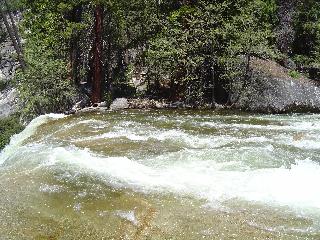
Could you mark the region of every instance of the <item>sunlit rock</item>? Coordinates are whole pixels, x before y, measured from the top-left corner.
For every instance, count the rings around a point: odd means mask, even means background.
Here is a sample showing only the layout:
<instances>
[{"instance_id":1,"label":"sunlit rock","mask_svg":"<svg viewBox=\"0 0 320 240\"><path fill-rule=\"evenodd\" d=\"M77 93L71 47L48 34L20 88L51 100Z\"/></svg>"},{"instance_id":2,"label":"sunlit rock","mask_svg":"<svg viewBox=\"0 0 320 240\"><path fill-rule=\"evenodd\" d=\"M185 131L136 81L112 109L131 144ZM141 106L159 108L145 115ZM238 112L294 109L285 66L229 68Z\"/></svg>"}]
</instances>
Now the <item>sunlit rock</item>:
<instances>
[{"instance_id":1,"label":"sunlit rock","mask_svg":"<svg viewBox=\"0 0 320 240\"><path fill-rule=\"evenodd\" d=\"M252 70L250 79L248 81L247 86L240 86L235 90L231 99L234 107L238 109L255 112L270 113L303 112L320 112L320 88L317 82L311 80L299 73L295 73L295 79L292 75L289 70L272 61L258 59L254 59L251 64Z\"/></svg>"},{"instance_id":2,"label":"sunlit rock","mask_svg":"<svg viewBox=\"0 0 320 240\"><path fill-rule=\"evenodd\" d=\"M116 110L125 109L129 108L129 104L127 99L125 98L118 98L114 100L110 106L110 110Z\"/></svg>"},{"instance_id":3,"label":"sunlit rock","mask_svg":"<svg viewBox=\"0 0 320 240\"><path fill-rule=\"evenodd\" d=\"M7 117L16 112L17 108L18 108L17 97L17 91L14 89L9 89L11 90L7 90L0 93L0 118Z\"/></svg>"}]
</instances>

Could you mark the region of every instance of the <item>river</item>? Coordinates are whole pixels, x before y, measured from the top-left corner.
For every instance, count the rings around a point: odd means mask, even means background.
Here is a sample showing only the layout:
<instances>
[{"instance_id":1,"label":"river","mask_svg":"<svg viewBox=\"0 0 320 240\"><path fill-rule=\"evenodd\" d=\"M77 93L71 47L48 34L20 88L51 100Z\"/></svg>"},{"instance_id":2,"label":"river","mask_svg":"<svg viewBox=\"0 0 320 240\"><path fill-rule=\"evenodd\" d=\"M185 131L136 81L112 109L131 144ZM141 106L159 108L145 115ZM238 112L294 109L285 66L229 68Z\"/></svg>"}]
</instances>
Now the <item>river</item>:
<instances>
[{"instance_id":1,"label":"river","mask_svg":"<svg viewBox=\"0 0 320 240\"><path fill-rule=\"evenodd\" d=\"M72 116L52 114L41 116L32 121L21 134L14 136L10 143L0 155L0 239L179 239L187 240L196 239L320 239L320 126L320 115L256 115L227 112L217 113L210 111L129 110L103 113L90 113Z\"/></svg>"}]
</instances>

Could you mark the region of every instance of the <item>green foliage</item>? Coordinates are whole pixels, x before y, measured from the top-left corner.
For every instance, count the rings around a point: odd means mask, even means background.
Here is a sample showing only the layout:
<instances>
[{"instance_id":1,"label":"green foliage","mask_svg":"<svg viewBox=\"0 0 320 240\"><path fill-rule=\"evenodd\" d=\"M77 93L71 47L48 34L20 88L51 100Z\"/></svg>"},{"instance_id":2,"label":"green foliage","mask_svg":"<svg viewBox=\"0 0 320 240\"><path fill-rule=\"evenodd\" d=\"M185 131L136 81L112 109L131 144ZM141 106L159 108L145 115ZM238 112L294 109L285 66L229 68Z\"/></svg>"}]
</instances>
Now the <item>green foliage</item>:
<instances>
[{"instance_id":1,"label":"green foliage","mask_svg":"<svg viewBox=\"0 0 320 240\"><path fill-rule=\"evenodd\" d=\"M299 79L301 76L301 75L298 71L292 70L290 70L288 74L289 74L289 76L295 79Z\"/></svg>"},{"instance_id":2,"label":"green foliage","mask_svg":"<svg viewBox=\"0 0 320 240\"><path fill-rule=\"evenodd\" d=\"M305 0L298 3L297 12L295 21L295 25L296 37L294 45L294 57L297 62L299 66L308 65L306 66L319 65L320 63L320 2L315 0Z\"/></svg>"},{"instance_id":3,"label":"green foliage","mask_svg":"<svg viewBox=\"0 0 320 240\"><path fill-rule=\"evenodd\" d=\"M23 2L20 0L7 0L7 4L3 4L1 7L5 10L14 11L19 11L23 10L24 6Z\"/></svg>"},{"instance_id":4,"label":"green foliage","mask_svg":"<svg viewBox=\"0 0 320 240\"><path fill-rule=\"evenodd\" d=\"M204 103L209 90L215 85L223 86L230 93L234 87L244 88L250 79L251 64L250 60L254 57L277 60L287 57L281 55L276 47L276 30L279 24L278 14L279 0L228 0L212 1L208 0L188 1L103 0L99 1L85 0L21 0L14 5L24 9L22 29L26 40L25 48L26 70L17 76L17 85L25 105L24 116L32 116L52 111L62 111L69 106L76 91L73 81L75 71L81 82L88 84L83 88L88 92L92 76L92 53L94 17L93 10L96 4L102 4L105 8L103 25L105 85L106 90L113 90L114 96L107 92L105 99L109 100L116 96L123 96L134 94L130 81L136 73L144 69L148 69L146 81L149 87L147 94L157 97L167 97L173 100L183 100L196 105ZM320 66L320 3L315 0L304 0L297 3L294 27L296 35L291 58L300 66ZM77 49L77 68L73 69L73 62L69 56ZM75 13L80 9L80 19L76 20Z\"/></svg>"},{"instance_id":5,"label":"green foliage","mask_svg":"<svg viewBox=\"0 0 320 240\"><path fill-rule=\"evenodd\" d=\"M199 104L202 100L206 87L213 83L212 76L215 72L215 78L220 78L216 81L222 81L229 83L237 79L240 80L246 73L246 58L249 56L256 56L268 58L276 57L276 52L273 46L274 38L272 31L272 25L267 22L261 22L260 19L267 19L270 10L266 11L269 2L257 1L234 0L232 1L221 1L213 4L209 1L199 1L199 3L191 6L183 6L179 9L172 12L163 28L164 29L149 42L149 48L147 52L147 61L149 68L149 78L154 85L167 85L175 95L175 98L188 100Z\"/></svg>"},{"instance_id":6,"label":"green foliage","mask_svg":"<svg viewBox=\"0 0 320 240\"><path fill-rule=\"evenodd\" d=\"M172 91L172 98L179 99L188 95L190 101L196 101L202 98L203 89L202 78L203 78L201 69L213 62L212 52L216 43L215 33L213 30L214 25L219 24L218 15L211 11L210 6L183 6L179 9L173 12L169 17L162 31L154 38L149 42L150 46L147 53L147 61L149 68L148 76L155 85L167 85ZM204 7L205 12L203 13L201 7Z\"/></svg>"},{"instance_id":7,"label":"green foliage","mask_svg":"<svg viewBox=\"0 0 320 240\"><path fill-rule=\"evenodd\" d=\"M71 106L76 93L76 89L70 76L69 53L69 44L72 34L75 29L81 29L83 25L71 23L66 16L66 12L78 1L51 1L47 0L31 1L23 1L25 10L22 27L26 41L24 55L27 66L25 70L18 73L16 77L16 85L19 91L20 97L24 105L23 108L22 117L28 120L38 115L53 112L62 112Z\"/></svg>"},{"instance_id":8,"label":"green foliage","mask_svg":"<svg viewBox=\"0 0 320 240\"><path fill-rule=\"evenodd\" d=\"M71 29L72 27L64 17L64 8L61 7L61 1L38 0L40 1L24 1L26 9L24 12L23 31L24 29L25 38L29 41L35 42L39 42L43 46L45 51L51 51L51 53L56 55L57 58L62 58L60 57L65 56L68 50L68 42L70 38L72 30Z\"/></svg>"},{"instance_id":9,"label":"green foliage","mask_svg":"<svg viewBox=\"0 0 320 240\"><path fill-rule=\"evenodd\" d=\"M0 81L0 92L4 90L5 90L8 85L9 84L5 81Z\"/></svg>"},{"instance_id":10,"label":"green foliage","mask_svg":"<svg viewBox=\"0 0 320 240\"><path fill-rule=\"evenodd\" d=\"M67 109L72 103L76 91L68 75L68 71L66 62L60 59L53 58L49 51L46 51L46 48L40 45L36 45L29 42L25 54L25 58L28 65L24 72L19 72L16 77L16 84L20 97L23 107L22 117L26 119L30 119L38 115L53 112L61 112Z\"/></svg>"},{"instance_id":11,"label":"green foliage","mask_svg":"<svg viewBox=\"0 0 320 240\"><path fill-rule=\"evenodd\" d=\"M2 119L0 119L0 150L1 150L9 143L11 136L18 133L22 131L24 127L21 124L18 117L16 116L13 116Z\"/></svg>"}]
</instances>

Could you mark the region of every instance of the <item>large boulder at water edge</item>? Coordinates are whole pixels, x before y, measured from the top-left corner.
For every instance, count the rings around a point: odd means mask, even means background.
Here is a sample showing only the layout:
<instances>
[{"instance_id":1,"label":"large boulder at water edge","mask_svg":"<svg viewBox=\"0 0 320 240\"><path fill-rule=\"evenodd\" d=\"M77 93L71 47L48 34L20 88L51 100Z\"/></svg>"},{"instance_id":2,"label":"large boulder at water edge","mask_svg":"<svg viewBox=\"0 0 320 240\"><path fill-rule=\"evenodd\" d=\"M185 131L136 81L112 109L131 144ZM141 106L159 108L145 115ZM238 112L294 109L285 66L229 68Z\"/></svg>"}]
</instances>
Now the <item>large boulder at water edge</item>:
<instances>
[{"instance_id":1,"label":"large boulder at water edge","mask_svg":"<svg viewBox=\"0 0 320 240\"><path fill-rule=\"evenodd\" d=\"M266 113L276 113L299 112L320 112L320 84L294 72L290 74L290 70L287 69L272 61L265 60L254 58L251 63L252 70L251 77L246 87L234 92L231 98L234 108L247 111Z\"/></svg>"}]
</instances>

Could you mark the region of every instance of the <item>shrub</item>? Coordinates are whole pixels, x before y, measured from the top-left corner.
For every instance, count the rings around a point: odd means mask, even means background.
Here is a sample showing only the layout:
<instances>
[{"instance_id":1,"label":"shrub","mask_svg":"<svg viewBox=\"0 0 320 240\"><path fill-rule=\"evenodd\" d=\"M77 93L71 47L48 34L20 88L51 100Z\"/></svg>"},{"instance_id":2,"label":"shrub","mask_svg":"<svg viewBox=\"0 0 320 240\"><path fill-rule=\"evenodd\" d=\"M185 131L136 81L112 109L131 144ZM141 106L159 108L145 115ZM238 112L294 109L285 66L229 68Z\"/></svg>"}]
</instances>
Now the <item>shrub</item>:
<instances>
[{"instance_id":1,"label":"shrub","mask_svg":"<svg viewBox=\"0 0 320 240\"><path fill-rule=\"evenodd\" d=\"M0 91L1 91L5 90L8 85L8 83L4 81L1 81L0 79Z\"/></svg>"},{"instance_id":2,"label":"shrub","mask_svg":"<svg viewBox=\"0 0 320 240\"><path fill-rule=\"evenodd\" d=\"M41 46L32 46L32 48L27 48L26 55L27 68L16 75L16 84L23 107L22 118L25 120L29 120L39 115L54 112L63 112L71 106L76 93L76 89L72 81L68 75L68 66L64 60L54 58L50 52L45 49L41 49Z\"/></svg>"},{"instance_id":3,"label":"shrub","mask_svg":"<svg viewBox=\"0 0 320 240\"><path fill-rule=\"evenodd\" d=\"M19 120L18 116L12 116L2 119L0 119L0 133L1 131L0 138L0 150L2 150L10 141L11 136L18 133L22 131L24 127L22 125Z\"/></svg>"},{"instance_id":4,"label":"shrub","mask_svg":"<svg viewBox=\"0 0 320 240\"><path fill-rule=\"evenodd\" d=\"M302 76L301 75L298 71L292 70L290 71L288 72L290 73L288 73L290 77L295 78L293 79L298 79Z\"/></svg>"}]
</instances>

